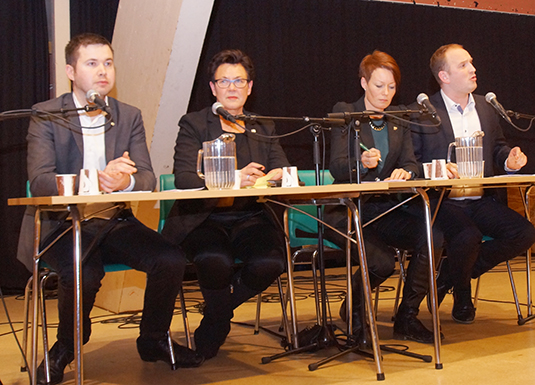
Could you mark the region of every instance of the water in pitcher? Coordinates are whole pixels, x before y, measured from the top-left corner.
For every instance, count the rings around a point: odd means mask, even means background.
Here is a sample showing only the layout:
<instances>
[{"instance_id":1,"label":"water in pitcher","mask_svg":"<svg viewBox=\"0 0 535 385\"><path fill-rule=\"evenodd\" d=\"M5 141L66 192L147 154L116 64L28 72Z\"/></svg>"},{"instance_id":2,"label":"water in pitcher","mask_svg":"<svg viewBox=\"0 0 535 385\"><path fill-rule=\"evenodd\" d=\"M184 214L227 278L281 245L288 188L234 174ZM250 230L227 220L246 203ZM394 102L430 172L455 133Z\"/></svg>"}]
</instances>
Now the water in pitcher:
<instances>
[{"instance_id":1,"label":"water in pitcher","mask_svg":"<svg viewBox=\"0 0 535 385\"><path fill-rule=\"evenodd\" d=\"M458 174L461 179L470 178L474 178L483 177L484 170L483 153L483 146L471 146L469 147L456 147L455 150L456 160L458 168Z\"/></svg>"},{"instance_id":2,"label":"water in pitcher","mask_svg":"<svg viewBox=\"0 0 535 385\"><path fill-rule=\"evenodd\" d=\"M216 190L229 189L233 188L235 180L236 158L233 156L204 156L204 171L206 187L211 190Z\"/></svg>"}]
</instances>

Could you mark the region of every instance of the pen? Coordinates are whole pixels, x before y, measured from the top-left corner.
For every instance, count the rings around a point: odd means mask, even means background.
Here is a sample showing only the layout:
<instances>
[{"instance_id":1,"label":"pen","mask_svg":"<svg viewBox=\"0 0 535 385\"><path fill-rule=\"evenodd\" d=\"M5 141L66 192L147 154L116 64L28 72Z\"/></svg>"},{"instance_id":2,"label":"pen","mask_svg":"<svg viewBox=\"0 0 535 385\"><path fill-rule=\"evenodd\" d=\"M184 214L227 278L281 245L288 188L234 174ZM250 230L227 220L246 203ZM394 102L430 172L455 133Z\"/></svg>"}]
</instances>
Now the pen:
<instances>
[{"instance_id":1,"label":"pen","mask_svg":"<svg viewBox=\"0 0 535 385\"><path fill-rule=\"evenodd\" d=\"M370 151L363 143L359 142L360 147L365 151ZM378 161L381 162L382 162L382 160L380 157Z\"/></svg>"}]
</instances>

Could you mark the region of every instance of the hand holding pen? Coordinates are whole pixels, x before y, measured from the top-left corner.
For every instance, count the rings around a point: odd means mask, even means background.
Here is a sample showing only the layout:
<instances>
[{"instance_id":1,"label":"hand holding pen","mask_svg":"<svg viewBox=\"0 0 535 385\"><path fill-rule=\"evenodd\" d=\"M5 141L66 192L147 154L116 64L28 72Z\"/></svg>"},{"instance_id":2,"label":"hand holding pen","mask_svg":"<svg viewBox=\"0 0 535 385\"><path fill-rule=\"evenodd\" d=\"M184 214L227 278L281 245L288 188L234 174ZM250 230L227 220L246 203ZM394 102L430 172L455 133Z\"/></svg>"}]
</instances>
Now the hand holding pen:
<instances>
[{"instance_id":1,"label":"hand holding pen","mask_svg":"<svg viewBox=\"0 0 535 385\"><path fill-rule=\"evenodd\" d=\"M370 149L367 148L364 144L360 143L360 146L364 151L361 156L361 163L363 167L371 169L377 167L378 163L382 161L381 156L381 154L379 150L374 148Z\"/></svg>"}]
</instances>

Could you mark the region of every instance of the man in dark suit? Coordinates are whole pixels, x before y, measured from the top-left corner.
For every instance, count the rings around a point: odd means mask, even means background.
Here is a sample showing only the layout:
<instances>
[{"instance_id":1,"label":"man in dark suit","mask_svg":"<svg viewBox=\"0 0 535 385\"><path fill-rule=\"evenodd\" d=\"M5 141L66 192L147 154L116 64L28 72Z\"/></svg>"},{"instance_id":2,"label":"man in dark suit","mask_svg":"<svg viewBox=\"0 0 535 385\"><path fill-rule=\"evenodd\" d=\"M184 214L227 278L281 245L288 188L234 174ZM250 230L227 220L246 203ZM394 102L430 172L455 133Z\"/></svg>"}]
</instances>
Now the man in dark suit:
<instances>
[{"instance_id":1,"label":"man in dark suit","mask_svg":"<svg viewBox=\"0 0 535 385\"><path fill-rule=\"evenodd\" d=\"M138 109L106 96L115 84L115 72L112 46L102 35L83 34L75 37L66 45L67 74L72 83L72 91L52 100L35 105L34 109L41 111L69 110L61 115L50 115L31 119L28 135L28 172L32 196L58 195L55 178L56 174L79 174L81 169L97 169L100 189L107 193L115 191L154 190L155 178L150 161L141 114ZM147 273L147 281L143 313L137 345L139 354L144 361L171 361L167 336L173 313L175 300L180 287L186 261L181 249L164 240L159 234L140 223L124 205L93 205L84 206L82 229L83 263L82 267L83 313L83 343L88 342L91 331L90 313L104 273L103 263L122 263ZM64 369L74 358L73 302L74 292L72 253L72 234L59 235L70 227L66 215L53 215L43 221L43 247L60 237L42 257L59 274L58 300L59 316L58 339L50 351L50 385L62 382ZM18 257L29 267L32 263L33 210L29 208L23 221ZM189 367L200 365L204 359L191 350L174 343L174 350L178 366ZM73 110L87 105L86 96L90 90L98 92L106 104L93 111ZM38 384L47 384L42 362L37 372Z\"/></svg>"},{"instance_id":2,"label":"man in dark suit","mask_svg":"<svg viewBox=\"0 0 535 385\"><path fill-rule=\"evenodd\" d=\"M454 301L451 318L460 323L473 323L475 316L475 310L471 298L470 279L478 277L498 264L515 257L535 243L535 229L530 222L498 200L494 190L452 192L439 209L435 225L443 231L446 242L447 259L442 263L437 280L438 298L439 304L453 287ZM477 87L476 71L469 53L457 43L440 47L432 56L429 64L441 90L430 98L442 123L435 131L420 127L413 127L413 140L416 157L420 164L447 157L448 145L458 137L470 136L477 131L484 131L483 144L484 176L492 176L496 173L513 173L521 169L527 162L527 157L518 147L510 148L506 142L499 124L498 115L482 96L471 94ZM457 165L449 162L447 168L448 178L458 178ZM482 243L483 236L487 236L492 239Z\"/></svg>"}]
</instances>

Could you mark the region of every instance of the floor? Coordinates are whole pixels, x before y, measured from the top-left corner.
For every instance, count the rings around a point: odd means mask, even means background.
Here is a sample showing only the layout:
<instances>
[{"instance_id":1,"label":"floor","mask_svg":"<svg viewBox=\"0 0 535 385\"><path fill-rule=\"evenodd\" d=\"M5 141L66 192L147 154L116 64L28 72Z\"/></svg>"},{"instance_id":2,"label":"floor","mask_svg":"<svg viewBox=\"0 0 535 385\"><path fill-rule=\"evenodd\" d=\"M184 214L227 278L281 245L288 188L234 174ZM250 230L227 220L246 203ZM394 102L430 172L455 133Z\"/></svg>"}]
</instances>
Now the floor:
<instances>
[{"instance_id":1,"label":"floor","mask_svg":"<svg viewBox=\"0 0 535 385\"><path fill-rule=\"evenodd\" d=\"M314 371L308 371L308 365L335 353L337 348L331 347L317 352L294 355L265 364L261 364L261 358L282 352L280 338L263 330L255 336L252 328L257 304L253 300L241 306L236 313L231 333L217 357L206 362L200 368L171 371L165 363L148 363L140 360L135 348L137 326L128 315L118 315L96 308L93 312L93 336L84 349L84 383L92 385L101 384L232 384L238 385L290 383L294 384L321 385L360 383L377 384L374 361L352 353L331 362ZM442 329L445 335L441 352L443 369L437 370L433 364L391 353L383 354L383 368L386 382L392 384L501 384L532 383L535 373L535 322L518 326L506 269L501 266L483 276L481 283L476 322L470 325L456 324L450 317L452 297L448 294L440 310ZM0 313L0 381L5 385L29 384L29 373L20 371L20 354L3 309ZM418 343L393 340L391 318L396 280L392 277L381 288L378 316L380 340L384 344L405 344L411 351L433 356L433 346ZM298 299L297 308L300 328L315 325L314 301L308 272L297 272L300 278L296 283ZM338 312L345 283L342 269L328 269L327 288L334 323L342 327ZM280 322L280 306L274 294L278 290L274 287L265 292L262 307L262 326L277 334ZM186 286L191 327L195 328L201 318L197 307L203 300L195 286ZM6 297L5 302L15 329L20 331L23 303L20 297ZM525 302L525 274L521 271L524 264L522 258L514 261L513 268L521 296L521 301ZM183 343L184 339L181 317L178 313L174 318L172 328L175 338ZM49 323L56 322L55 299L49 299ZM66 369L64 384L74 384L73 366ZM422 305L421 319L430 326L430 315Z\"/></svg>"}]
</instances>

